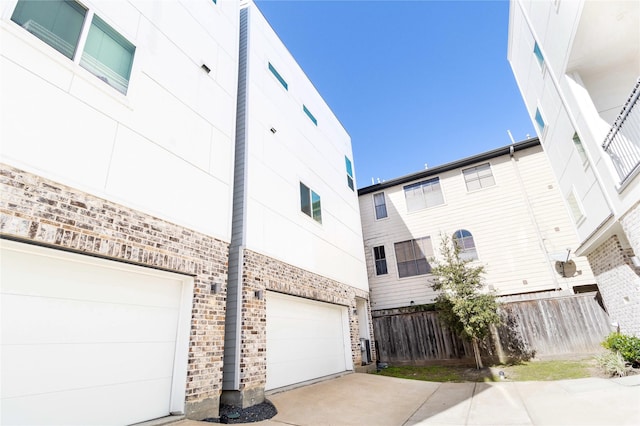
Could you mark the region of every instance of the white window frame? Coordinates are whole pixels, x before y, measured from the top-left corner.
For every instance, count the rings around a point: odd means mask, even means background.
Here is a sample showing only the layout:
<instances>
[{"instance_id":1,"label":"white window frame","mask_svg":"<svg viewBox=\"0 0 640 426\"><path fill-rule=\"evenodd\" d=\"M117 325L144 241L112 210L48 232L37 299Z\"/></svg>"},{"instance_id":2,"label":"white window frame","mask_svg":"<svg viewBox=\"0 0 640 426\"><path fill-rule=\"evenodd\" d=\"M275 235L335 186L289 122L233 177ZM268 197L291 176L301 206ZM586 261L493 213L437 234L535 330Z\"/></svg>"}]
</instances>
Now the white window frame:
<instances>
[{"instance_id":1,"label":"white window frame","mask_svg":"<svg viewBox=\"0 0 640 426\"><path fill-rule=\"evenodd\" d=\"M468 192L473 192L496 186L495 177L490 163L486 162L478 165L461 170L467 191ZM486 176L480 177L478 170L482 168L484 171L485 167L488 168L493 183L483 186L483 180L490 176ZM470 182L479 182L479 188L471 189L469 187Z\"/></svg>"},{"instance_id":2,"label":"white window frame","mask_svg":"<svg viewBox=\"0 0 640 426\"><path fill-rule=\"evenodd\" d=\"M425 236L427 237L418 238L394 243L394 253L395 257L398 277L399 279L410 278L423 275L429 275L432 268L428 259L434 255L432 242L430 236ZM409 248L413 258L409 260L405 260L400 262L398 254L398 246L401 244L406 244L411 243ZM414 261L416 273L414 274L401 276L401 272L400 263L408 263ZM420 266L417 262L424 260L426 264L426 272L422 273L419 273ZM417 257L416 252L416 246L420 249L424 257ZM428 247L425 245L428 241Z\"/></svg>"},{"instance_id":3,"label":"white window frame","mask_svg":"<svg viewBox=\"0 0 640 426\"><path fill-rule=\"evenodd\" d=\"M445 204L443 188L441 183L439 177L433 177L425 180L407 185L403 186L403 191L405 196L405 200L407 211L409 213L429 208L440 206ZM409 201L407 196L408 190L413 191L419 190L419 189L422 195L423 205L422 207L410 208ZM436 185L437 185L439 190L441 202L434 204L430 204L427 202L428 198L427 194L425 194L425 188L429 188Z\"/></svg>"},{"instance_id":4,"label":"white window frame","mask_svg":"<svg viewBox=\"0 0 640 426\"><path fill-rule=\"evenodd\" d=\"M388 212L386 200L386 196L384 192L380 192L372 194L372 200L373 204L374 216L376 221L381 220L387 219L388 217ZM381 195L384 202L384 203L379 206L384 206L384 209L385 215L381 217L378 216L378 206L376 203L376 196L377 196Z\"/></svg>"},{"instance_id":5,"label":"white window frame","mask_svg":"<svg viewBox=\"0 0 640 426\"><path fill-rule=\"evenodd\" d=\"M78 40L71 58L69 58L57 49L44 41L39 37L23 28L20 24L12 20L13 16L20 0L15 0L11 6L6 8L6 12L3 17L21 30L21 32L26 33L43 44L46 50L53 51L61 55L65 62L69 61L75 65L75 70L81 69L93 78L89 79L92 82L102 81L96 87L109 87L114 90L109 90L110 95L116 93L126 98L130 88L136 66L136 58L137 48L136 43L132 42L132 38L126 35L101 16L96 15L94 8L75 0L69 0L86 10L86 11ZM105 81L86 67L80 64L81 63L89 33L95 16L99 17L108 27L133 46L133 50L131 66L125 92L123 92L108 82Z\"/></svg>"},{"instance_id":6,"label":"white window frame","mask_svg":"<svg viewBox=\"0 0 640 426\"><path fill-rule=\"evenodd\" d=\"M385 245L384 244L377 246L373 247L372 251L373 255L373 266L375 276L388 275L389 271L387 258ZM384 262L384 266L385 272L381 273L378 273L378 262ZM376 256L376 249L380 248L381 247L384 255L385 256L379 259Z\"/></svg>"},{"instance_id":7,"label":"white window frame","mask_svg":"<svg viewBox=\"0 0 640 426\"><path fill-rule=\"evenodd\" d=\"M461 229L456 230L453 234L452 239L454 243L458 245L459 251L459 258L462 260L468 260L473 261L479 259L476 245L474 236L471 232L466 229ZM466 248L464 242L466 241L470 241L474 244L470 248ZM462 235L463 232L466 232L470 235L466 236ZM462 245L458 242L462 239ZM460 233L460 237L456 236Z\"/></svg>"},{"instance_id":8,"label":"white window frame","mask_svg":"<svg viewBox=\"0 0 640 426\"><path fill-rule=\"evenodd\" d=\"M581 225L586 219L586 215L583 207L574 187L573 186L565 198L569 211L574 222L577 226Z\"/></svg>"}]
</instances>

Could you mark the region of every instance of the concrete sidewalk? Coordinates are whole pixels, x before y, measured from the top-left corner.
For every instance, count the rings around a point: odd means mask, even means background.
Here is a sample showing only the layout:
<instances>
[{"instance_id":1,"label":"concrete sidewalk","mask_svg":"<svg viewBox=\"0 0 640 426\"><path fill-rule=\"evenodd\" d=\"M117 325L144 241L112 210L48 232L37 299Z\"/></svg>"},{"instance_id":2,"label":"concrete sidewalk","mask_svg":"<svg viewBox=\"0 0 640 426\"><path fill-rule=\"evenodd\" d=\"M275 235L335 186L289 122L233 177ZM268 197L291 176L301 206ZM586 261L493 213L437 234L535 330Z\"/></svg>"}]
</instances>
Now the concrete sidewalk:
<instances>
[{"instance_id":1,"label":"concrete sidewalk","mask_svg":"<svg viewBox=\"0 0 640 426\"><path fill-rule=\"evenodd\" d=\"M392 378L368 374L349 374L341 377L269 396L269 400L276 406L278 413L274 418L253 425L369 425L392 426L428 425L640 425L640 375L619 379L603 379L593 378L547 382L451 383L436 383ZM184 426L202 426L210 423L183 420L175 425Z\"/></svg>"}]
</instances>

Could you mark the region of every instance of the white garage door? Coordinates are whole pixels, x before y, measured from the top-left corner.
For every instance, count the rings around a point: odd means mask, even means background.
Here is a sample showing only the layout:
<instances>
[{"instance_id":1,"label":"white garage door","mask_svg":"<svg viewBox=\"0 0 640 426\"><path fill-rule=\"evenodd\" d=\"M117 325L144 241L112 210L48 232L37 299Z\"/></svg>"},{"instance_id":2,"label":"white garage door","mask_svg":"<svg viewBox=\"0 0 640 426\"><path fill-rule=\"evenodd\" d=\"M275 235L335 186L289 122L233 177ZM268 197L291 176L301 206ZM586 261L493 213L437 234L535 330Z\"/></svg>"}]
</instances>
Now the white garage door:
<instances>
[{"instance_id":1,"label":"white garage door","mask_svg":"<svg viewBox=\"0 0 640 426\"><path fill-rule=\"evenodd\" d=\"M1 370L1 424L83 424L128 424L165 416L173 410L182 411L184 404L189 322L192 288L192 278L65 252L8 241L1 241L1 319L2 323Z\"/></svg>"},{"instance_id":2,"label":"white garage door","mask_svg":"<svg viewBox=\"0 0 640 426\"><path fill-rule=\"evenodd\" d=\"M273 389L352 369L348 325L348 320L346 307L270 292L266 292L267 339L267 377L265 389Z\"/></svg>"}]
</instances>

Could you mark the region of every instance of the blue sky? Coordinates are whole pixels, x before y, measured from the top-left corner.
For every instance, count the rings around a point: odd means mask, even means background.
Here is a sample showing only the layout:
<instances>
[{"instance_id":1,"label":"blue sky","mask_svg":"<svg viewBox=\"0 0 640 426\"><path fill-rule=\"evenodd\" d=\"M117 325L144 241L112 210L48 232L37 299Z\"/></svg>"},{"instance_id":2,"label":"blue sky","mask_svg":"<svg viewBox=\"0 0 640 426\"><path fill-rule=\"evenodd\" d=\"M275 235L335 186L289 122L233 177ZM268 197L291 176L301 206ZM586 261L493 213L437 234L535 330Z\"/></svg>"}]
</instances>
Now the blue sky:
<instances>
[{"instance_id":1,"label":"blue sky","mask_svg":"<svg viewBox=\"0 0 640 426\"><path fill-rule=\"evenodd\" d=\"M351 136L358 189L370 185L372 179L388 180L424 169L425 162L431 167L510 144L508 128L517 142L535 134L507 60L507 46L509 3L505 0L495 1L364 1L256 0L258 7Z\"/></svg>"}]
</instances>

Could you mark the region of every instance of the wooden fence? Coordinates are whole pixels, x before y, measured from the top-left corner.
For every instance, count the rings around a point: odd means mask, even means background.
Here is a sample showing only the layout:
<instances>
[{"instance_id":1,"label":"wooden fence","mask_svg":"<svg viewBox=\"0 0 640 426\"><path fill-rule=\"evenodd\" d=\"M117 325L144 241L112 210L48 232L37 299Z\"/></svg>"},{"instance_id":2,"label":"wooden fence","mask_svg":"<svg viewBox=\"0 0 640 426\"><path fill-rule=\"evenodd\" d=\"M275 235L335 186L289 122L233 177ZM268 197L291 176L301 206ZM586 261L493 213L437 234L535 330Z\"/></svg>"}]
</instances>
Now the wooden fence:
<instances>
[{"instance_id":1,"label":"wooden fence","mask_svg":"<svg viewBox=\"0 0 640 426\"><path fill-rule=\"evenodd\" d=\"M503 323L492 331L491 335L482 345L482 357L489 362L525 359L533 356L539 358L579 354L595 353L601 349L600 342L612 331L607 314L601 306L595 292L567 296L505 303L500 307ZM436 364L474 364L471 344L463 341L443 326L435 312L418 312L406 312L391 314L373 312L373 322L378 356L380 361L398 365L405 364L421 365Z\"/></svg>"}]
</instances>

